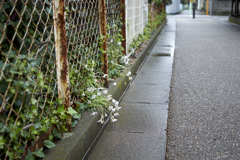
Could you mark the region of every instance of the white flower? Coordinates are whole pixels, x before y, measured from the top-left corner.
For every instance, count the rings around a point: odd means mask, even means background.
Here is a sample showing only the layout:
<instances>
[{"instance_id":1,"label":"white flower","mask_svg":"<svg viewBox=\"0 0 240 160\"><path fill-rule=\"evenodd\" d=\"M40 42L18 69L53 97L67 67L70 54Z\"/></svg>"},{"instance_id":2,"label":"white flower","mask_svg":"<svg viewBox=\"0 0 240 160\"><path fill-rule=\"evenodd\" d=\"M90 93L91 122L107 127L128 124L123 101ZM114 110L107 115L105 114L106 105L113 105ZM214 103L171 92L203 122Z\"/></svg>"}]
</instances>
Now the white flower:
<instances>
[{"instance_id":1,"label":"white flower","mask_svg":"<svg viewBox=\"0 0 240 160\"><path fill-rule=\"evenodd\" d=\"M99 92L98 91L97 96L101 96L101 92Z\"/></svg>"},{"instance_id":2,"label":"white flower","mask_svg":"<svg viewBox=\"0 0 240 160\"><path fill-rule=\"evenodd\" d=\"M114 103L118 102L114 99L112 99L112 103L116 104Z\"/></svg>"},{"instance_id":3,"label":"white flower","mask_svg":"<svg viewBox=\"0 0 240 160\"><path fill-rule=\"evenodd\" d=\"M113 99L112 100L112 104L113 102L114 106L118 106L119 104L119 102L117 100Z\"/></svg>"},{"instance_id":4,"label":"white flower","mask_svg":"<svg viewBox=\"0 0 240 160\"><path fill-rule=\"evenodd\" d=\"M91 99L95 99L96 97L96 95L92 95L91 98Z\"/></svg>"},{"instance_id":5,"label":"white flower","mask_svg":"<svg viewBox=\"0 0 240 160\"><path fill-rule=\"evenodd\" d=\"M134 79L130 76L129 79L130 80Z\"/></svg>"},{"instance_id":6,"label":"white flower","mask_svg":"<svg viewBox=\"0 0 240 160\"><path fill-rule=\"evenodd\" d=\"M133 74L129 71L127 74L127 76L131 76L129 75Z\"/></svg>"},{"instance_id":7,"label":"white flower","mask_svg":"<svg viewBox=\"0 0 240 160\"><path fill-rule=\"evenodd\" d=\"M113 118L111 119L112 123L118 122L117 121L117 119Z\"/></svg>"},{"instance_id":8,"label":"white flower","mask_svg":"<svg viewBox=\"0 0 240 160\"><path fill-rule=\"evenodd\" d=\"M108 92L108 90L103 90L104 91L102 91L104 95L105 93L105 96Z\"/></svg>"},{"instance_id":9,"label":"white flower","mask_svg":"<svg viewBox=\"0 0 240 160\"><path fill-rule=\"evenodd\" d=\"M118 83L114 82L113 85L116 86L117 84Z\"/></svg>"},{"instance_id":10,"label":"white flower","mask_svg":"<svg viewBox=\"0 0 240 160\"><path fill-rule=\"evenodd\" d=\"M127 57L125 60L124 58L124 63L127 65L129 63L129 59Z\"/></svg>"},{"instance_id":11,"label":"white flower","mask_svg":"<svg viewBox=\"0 0 240 160\"><path fill-rule=\"evenodd\" d=\"M92 112L91 115L93 116L97 115L97 112Z\"/></svg>"},{"instance_id":12,"label":"white flower","mask_svg":"<svg viewBox=\"0 0 240 160\"><path fill-rule=\"evenodd\" d=\"M123 107L117 106L116 109L118 111Z\"/></svg>"},{"instance_id":13,"label":"white flower","mask_svg":"<svg viewBox=\"0 0 240 160\"><path fill-rule=\"evenodd\" d=\"M85 96L85 93L82 93L82 96Z\"/></svg>"},{"instance_id":14,"label":"white flower","mask_svg":"<svg viewBox=\"0 0 240 160\"><path fill-rule=\"evenodd\" d=\"M109 106L108 110L109 109L111 111L112 111L114 107L113 106Z\"/></svg>"},{"instance_id":15,"label":"white flower","mask_svg":"<svg viewBox=\"0 0 240 160\"><path fill-rule=\"evenodd\" d=\"M129 57L128 56L125 56L121 57L121 61L120 59L121 63L123 63L127 65L129 62Z\"/></svg>"},{"instance_id":16,"label":"white flower","mask_svg":"<svg viewBox=\"0 0 240 160\"><path fill-rule=\"evenodd\" d=\"M124 64L128 64L129 62L129 57L128 56L124 56L123 59Z\"/></svg>"},{"instance_id":17,"label":"white flower","mask_svg":"<svg viewBox=\"0 0 240 160\"><path fill-rule=\"evenodd\" d=\"M105 113L105 117L107 117L109 115Z\"/></svg>"},{"instance_id":18,"label":"white flower","mask_svg":"<svg viewBox=\"0 0 240 160\"><path fill-rule=\"evenodd\" d=\"M115 112L117 110L114 108L113 107L112 112Z\"/></svg>"},{"instance_id":19,"label":"white flower","mask_svg":"<svg viewBox=\"0 0 240 160\"><path fill-rule=\"evenodd\" d=\"M96 89L92 87L88 88L87 89L88 92L92 92Z\"/></svg>"},{"instance_id":20,"label":"white flower","mask_svg":"<svg viewBox=\"0 0 240 160\"><path fill-rule=\"evenodd\" d=\"M90 104L91 104L91 101L89 99L87 103Z\"/></svg>"},{"instance_id":21,"label":"white flower","mask_svg":"<svg viewBox=\"0 0 240 160\"><path fill-rule=\"evenodd\" d=\"M113 39L112 38L110 42L113 43Z\"/></svg>"},{"instance_id":22,"label":"white flower","mask_svg":"<svg viewBox=\"0 0 240 160\"><path fill-rule=\"evenodd\" d=\"M114 113L114 117L116 117L120 115L119 113Z\"/></svg>"},{"instance_id":23,"label":"white flower","mask_svg":"<svg viewBox=\"0 0 240 160\"><path fill-rule=\"evenodd\" d=\"M100 119L96 122L102 124L104 123L104 120L102 119Z\"/></svg>"},{"instance_id":24,"label":"white flower","mask_svg":"<svg viewBox=\"0 0 240 160\"><path fill-rule=\"evenodd\" d=\"M119 104L119 102L117 100L115 103L115 106L118 106Z\"/></svg>"},{"instance_id":25,"label":"white flower","mask_svg":"<svg viewBox=\"0 0 240 160\"><path fill-rule=\"evenodd\" d=\"M112 95L108 95L107 98L108 102L109 101L112 99Z\"/></svg>"},{"instance_id":26,"label":"white flower","mask_svg":"<svg viewBox=\"0 0 240 160\"><path fill-rule=\"evenodd\" d=\"M123 44L120 42L118 42L118 45L121 46Z\"/></svg>"},{"instance_id":27,"label":"white flower","mask_svg":"<svg viewBox=\"0 0 240 160\"><path fill-rule=\"evenodd\" d=\"M102 114L101 117L97 122L98 123L103 124L104 122L104 116Z\"/></svg>"}]
</instances>

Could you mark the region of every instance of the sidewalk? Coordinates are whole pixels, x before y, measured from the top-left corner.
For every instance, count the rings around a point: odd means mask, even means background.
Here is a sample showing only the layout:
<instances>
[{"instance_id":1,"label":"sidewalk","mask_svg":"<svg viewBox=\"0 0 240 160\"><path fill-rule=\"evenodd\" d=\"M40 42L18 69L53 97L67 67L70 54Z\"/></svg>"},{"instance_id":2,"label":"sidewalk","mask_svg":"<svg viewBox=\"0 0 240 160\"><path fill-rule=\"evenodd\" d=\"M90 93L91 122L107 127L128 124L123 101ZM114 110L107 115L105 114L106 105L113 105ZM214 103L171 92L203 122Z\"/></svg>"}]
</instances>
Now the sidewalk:
<instances>
[{"instance_id":1,"label":"sidewalk","mask_svg":"<svg viewBox=\"0 0 240 160\"><path fill-rule=\"evenodd\" d=\"M159 36L154 47L153 48L150 55L146 60L142 67L138 72L137 75L127 91L121 102L122 110L120 113L119 121L114 124L109 124L95 147L89 155L88 160L165 160L166 140L166 134L168 111L168 105L173 58L173 53L175 45L175 37L176 25L174 20L169 20L167 25ZM172 56L165 56L168 54Z\"/></svg>"},{"instance_id":2,"label":"sidewalk","mask_svg":"<svg viewBox=\"0 0 240 160\"><path fill-rule=\"evenodd\" d=\"M226 17L199 16L195 19L182 15L176 16L177 29L176 46L173 71L169 109L167 149L167 160L240 160L240 26L229 23Z\"/></svg>"}]
</instances>

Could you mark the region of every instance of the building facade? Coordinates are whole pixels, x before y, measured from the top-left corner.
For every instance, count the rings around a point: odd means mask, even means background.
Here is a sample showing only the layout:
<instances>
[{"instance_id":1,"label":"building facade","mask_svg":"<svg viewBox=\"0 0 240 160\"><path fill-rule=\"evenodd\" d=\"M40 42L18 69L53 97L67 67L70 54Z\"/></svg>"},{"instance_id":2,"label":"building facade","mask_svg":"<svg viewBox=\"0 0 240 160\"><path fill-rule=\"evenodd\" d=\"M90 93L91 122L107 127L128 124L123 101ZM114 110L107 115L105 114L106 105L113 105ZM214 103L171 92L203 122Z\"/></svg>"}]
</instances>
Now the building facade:
<instances>
[{"instance_id":1,"label":"building facade","mask_svg":"<svg viewBox=\"0 0 240 160\"><path fill-rule=\"evenodd\" d=\"M231 0L198 0L198 9L205 10L206 10L206 6L208 6L208 10L210 15L230 15L231 11L232 4ZM206 4L208 1L208 5Z\"/></svg>"}]
</instances>

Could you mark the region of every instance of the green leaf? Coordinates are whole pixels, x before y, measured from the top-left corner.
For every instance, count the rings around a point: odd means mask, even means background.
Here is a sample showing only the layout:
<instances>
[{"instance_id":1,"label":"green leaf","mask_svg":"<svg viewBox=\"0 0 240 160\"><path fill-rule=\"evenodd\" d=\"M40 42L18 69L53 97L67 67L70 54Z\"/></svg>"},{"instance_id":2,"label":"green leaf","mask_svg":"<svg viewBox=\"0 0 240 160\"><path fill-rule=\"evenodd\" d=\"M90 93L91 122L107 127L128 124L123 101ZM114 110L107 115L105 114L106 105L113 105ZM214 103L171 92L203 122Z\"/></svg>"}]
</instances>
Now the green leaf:
<instances>
[{"instance_id":1,"label":"green leaf","mask_svg":"<svg viewBox=\"0 0 240 160\"><path fill-rule=\"evenodd\" d=\"M28 153L26 157L25 156L25 160L35 160L34 156L33 156L32 152L28 151Z\"/></svg>"},{"instance_id":2,"label":"green leaf","mask_svg":"<svg viewBox=\"0 0 240 160\"><path fill-rule=\"evenodd\" d=\"M50 149L55 147L56 146L53 142L49 140L45 140L44 143L45 146Z\"/></svg>"},{"instance_id":3,"label":"green leaf","mask_svg":"<svg viewBox=\"0 0 240 160\"><path fill-rule=\"evenodd\" d=\"M74 115L78 114L78 112L77 112L71 107L68 108L68 113L73 116Z\"/></svg>"},{"instance_id":4,"label":"green leaf","mask_svg":"<svg viewBox=\"0 0 240 160\"><path fill-rule=\"evenodd\" d=\"M36 156L36 157L43 158L45 157L45 155L42 150L44 150L42 148L38 150L32 153L32 154Z\"/></svg>"},{"instance_id":5,"label":"green leaf","mask_svg":"<svg viewBox=\"0 0 240 160\"><path fill-rule=\"evenodd\" d=\"M4 136L0 136L0 149L3 149L4 147L5 141L3 137Z\"/></svg>"},{"instance_id":6,"label":"green leaf","mask_svg":"<svg viewBox=\"0 0 240 160\"><path fill-rule=\"evenodd\" d=\"M61 106L58 106L57 111L59 113L63 113L65 110L63 105L59 105Z\"/></svg>"},{"instance_id":7,"label":"green leaf","mask_svg":"<svg viewBox=\"0 0 240 160\"><path fill-rule=\"evenodd\" d=\"M38 101L34 98L31 98L31 102L34 106L37 102Z\"/></svg>"}]
</instances>

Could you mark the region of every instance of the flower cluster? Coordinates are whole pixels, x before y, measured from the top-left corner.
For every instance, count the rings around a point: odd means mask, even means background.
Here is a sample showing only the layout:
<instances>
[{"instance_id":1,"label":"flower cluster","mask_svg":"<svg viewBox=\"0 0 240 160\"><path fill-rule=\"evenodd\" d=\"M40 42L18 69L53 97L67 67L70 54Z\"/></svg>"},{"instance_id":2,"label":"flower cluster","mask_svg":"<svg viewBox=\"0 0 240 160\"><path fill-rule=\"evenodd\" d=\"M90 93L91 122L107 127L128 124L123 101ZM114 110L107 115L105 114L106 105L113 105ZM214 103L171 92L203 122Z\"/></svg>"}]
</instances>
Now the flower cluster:
<instances>
[{"instance_id":1,"label":"flower cluster","mask_svg":"<svg viewBox=\"0 0 240 160\"><path fill-rule=\"evenodd\" d=\"M131 75L132 75L131 71L130 71L125 75L130 79L128 80L132 80L133 79Z\"/></svg>"},{"instance_id":2,"label":"flower cluster","mask_svg":"<svg viewBox=\"0 0 240 160\"><path fill-rule=\"evenodd\" d=\"M103 91L102 89L102 94L105 94L107 100L112 103L106 108L104 112L101 112L101 116L99 120L97 122L101 124L103 124L107 118L108 117L110 117L111 122L113 122L113 123L117 121L117 117L120 115L119 112L119 110L122 108L119 106L119 102L112 97L112 95L106 95L108 93L106 89L104 89ZM99 113L95 111L94 113L93 111L91 115L94 116L98 114Z\"/></svg>"},{"instance_id":3,"label":"flower cluster","mask_svg":"<svg viewBox=\"0 0 240 160\"><path fill-rule=\"evenodd\" d=\"M125 55L127 56L122 56L120 62L125 65L129 64L129 56Z\"/></svg>"}]
</instances>

